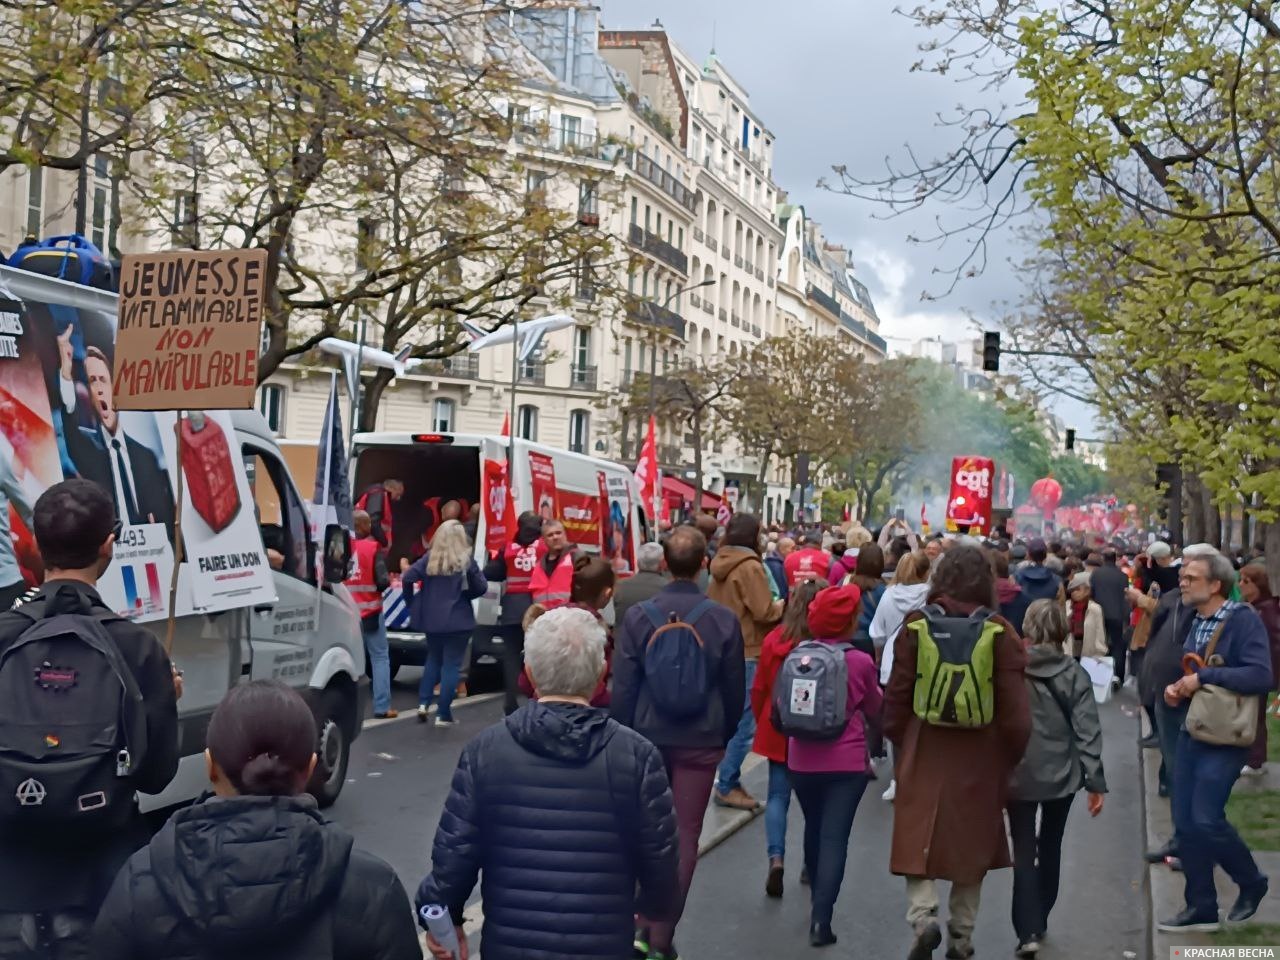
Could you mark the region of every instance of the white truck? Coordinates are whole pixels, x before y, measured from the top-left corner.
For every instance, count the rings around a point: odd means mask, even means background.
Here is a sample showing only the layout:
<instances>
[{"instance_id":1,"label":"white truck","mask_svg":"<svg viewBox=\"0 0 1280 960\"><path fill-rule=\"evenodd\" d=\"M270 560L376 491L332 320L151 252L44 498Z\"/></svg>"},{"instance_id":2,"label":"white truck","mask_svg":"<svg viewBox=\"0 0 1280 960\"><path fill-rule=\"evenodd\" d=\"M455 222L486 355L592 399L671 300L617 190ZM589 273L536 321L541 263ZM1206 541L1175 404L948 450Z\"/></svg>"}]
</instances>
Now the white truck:
<instances>
[{"instance_id":1,"label":"white truck","mask_svg":"<svg viewBox=\"0 0 1280 960\"><path fill-rule=\"evenodd\" d=\"M115 294L0 266L0 509L11 522L0 546L0 576L19 576L26 586L38 584L43 574L29 528L29 506L45 488L71 475L98 480L111 491L124 529L100 591L108 605L165 637L174 553L173 501L178 469L187 480L181 509L184 559L179 571L173 660L185 673L185 690L179 704L181 762L177 776L163 794L143 799L146 810L194 799L207 787L203 755L207 727L214 708L233 685L253 679L277 678L299 689L311 705L318 723L318 765L310 789L323 807L333 803L343 788L352 742L360 733L367 687L358 614L341 580L346 565L344 532L327 530L323 555L311 534L310 518L280 450L264 419L256 412L203 411L190 422L200 448L195 461L177 461L173 414L144 414L113 410L110 376L116 316ZM201 488L200 471L221 471L220 482Z\"/></svg>"}]
</instances>

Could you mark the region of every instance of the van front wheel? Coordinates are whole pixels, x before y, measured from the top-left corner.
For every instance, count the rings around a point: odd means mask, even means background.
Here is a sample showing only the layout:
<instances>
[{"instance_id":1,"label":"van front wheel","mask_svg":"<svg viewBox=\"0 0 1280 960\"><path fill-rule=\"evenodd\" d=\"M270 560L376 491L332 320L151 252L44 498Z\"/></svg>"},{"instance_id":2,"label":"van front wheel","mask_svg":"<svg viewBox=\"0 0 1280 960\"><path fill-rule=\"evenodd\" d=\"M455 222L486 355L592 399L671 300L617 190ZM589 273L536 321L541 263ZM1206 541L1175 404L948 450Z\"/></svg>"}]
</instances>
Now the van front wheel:
<instances>
[{"instance_id":1,"label":"van front wheel","mask_svg":"<svg viewBox=\"0 0 1280 960\"><path fill-rule=\"evenodd\" d=\"M322 692L317 699L315 712L318 733L316 750L317 762L308 790L321 808L327 808L336 801L343 788L350 759L351 741L346 723L349 709L341 690L330 688Z\"/></svg>"}]
</instances>

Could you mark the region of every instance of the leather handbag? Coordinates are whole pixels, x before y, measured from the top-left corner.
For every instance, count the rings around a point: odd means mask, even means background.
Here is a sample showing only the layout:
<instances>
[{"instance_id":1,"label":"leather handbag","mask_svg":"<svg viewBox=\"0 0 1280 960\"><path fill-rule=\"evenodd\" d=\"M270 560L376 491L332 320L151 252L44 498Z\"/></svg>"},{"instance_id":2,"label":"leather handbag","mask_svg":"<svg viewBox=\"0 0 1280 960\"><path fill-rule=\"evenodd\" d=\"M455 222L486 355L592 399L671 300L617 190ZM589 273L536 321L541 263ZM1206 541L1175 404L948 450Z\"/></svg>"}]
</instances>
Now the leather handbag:
<instances>
[{"instance_id":1,"label":"leather handbag","mask_svg":"<svg viewBox=\"0 0 1280 960\"><path fill-rule=\"evenodd\" d=\"M1207 684L1201 686L1191 698L1184 726L1190 736L1200 742L1212 745L1238 747L1250 747L1256 739L1260 697L1254 694L1242 694L1217 685ZM1215 652L1226 622L1218 626L1206 649L1202 660L1192 653L1184 657L1184 667L1188 660L1197 661L1203 666L1215 667L1224 665L1223 658Z\"/></svg>"}]
</instances>

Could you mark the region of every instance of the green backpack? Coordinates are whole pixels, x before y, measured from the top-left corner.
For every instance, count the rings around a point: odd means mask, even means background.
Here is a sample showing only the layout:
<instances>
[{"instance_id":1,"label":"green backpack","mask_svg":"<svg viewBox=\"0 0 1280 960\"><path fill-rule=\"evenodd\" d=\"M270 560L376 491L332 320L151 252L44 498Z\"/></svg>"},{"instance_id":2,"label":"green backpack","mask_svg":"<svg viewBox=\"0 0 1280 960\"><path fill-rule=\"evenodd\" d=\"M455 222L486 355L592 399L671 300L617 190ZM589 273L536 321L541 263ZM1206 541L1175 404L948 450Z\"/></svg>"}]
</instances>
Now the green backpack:
<instances>
[{"instance_id":1,"label":"green backpack","mask_svg":"<svg viewBox=\"0 0 1280 960\"><path fill-rule=\"evenodd\" d=\"M992 611L981 607L968 617L950 617L940 606L932 605L923 609L924 616L907 625L915 632L917 643L917 663L913 702L914 713L926 723L939 726L981 729L994 719L995 696L994 692L995 640L1004 627L992 619Z\"/></svg>"}]
</instances>

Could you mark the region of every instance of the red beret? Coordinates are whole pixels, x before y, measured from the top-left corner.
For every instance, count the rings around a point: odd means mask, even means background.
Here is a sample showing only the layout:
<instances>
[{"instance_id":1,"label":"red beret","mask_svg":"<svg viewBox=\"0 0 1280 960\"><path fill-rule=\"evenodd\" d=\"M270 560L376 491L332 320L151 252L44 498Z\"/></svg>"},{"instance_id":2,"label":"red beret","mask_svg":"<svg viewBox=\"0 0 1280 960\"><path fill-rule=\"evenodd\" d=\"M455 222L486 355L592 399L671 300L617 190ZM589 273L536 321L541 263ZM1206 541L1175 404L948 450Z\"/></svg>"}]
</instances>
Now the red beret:
<instances>
[{"instance_id":1,"label":"red beret","mask_svg":"<svg viewBox=\"0 0 1280 960\"><path fill-rule=\"evenodd\" d=\"M857 613L861 596L860 588L852 583L848 585L829 587L819 592L809 606L807 619L810 630L815 637L827 639L842 637L848 633Z\"/></svg>"}]
</instances>

